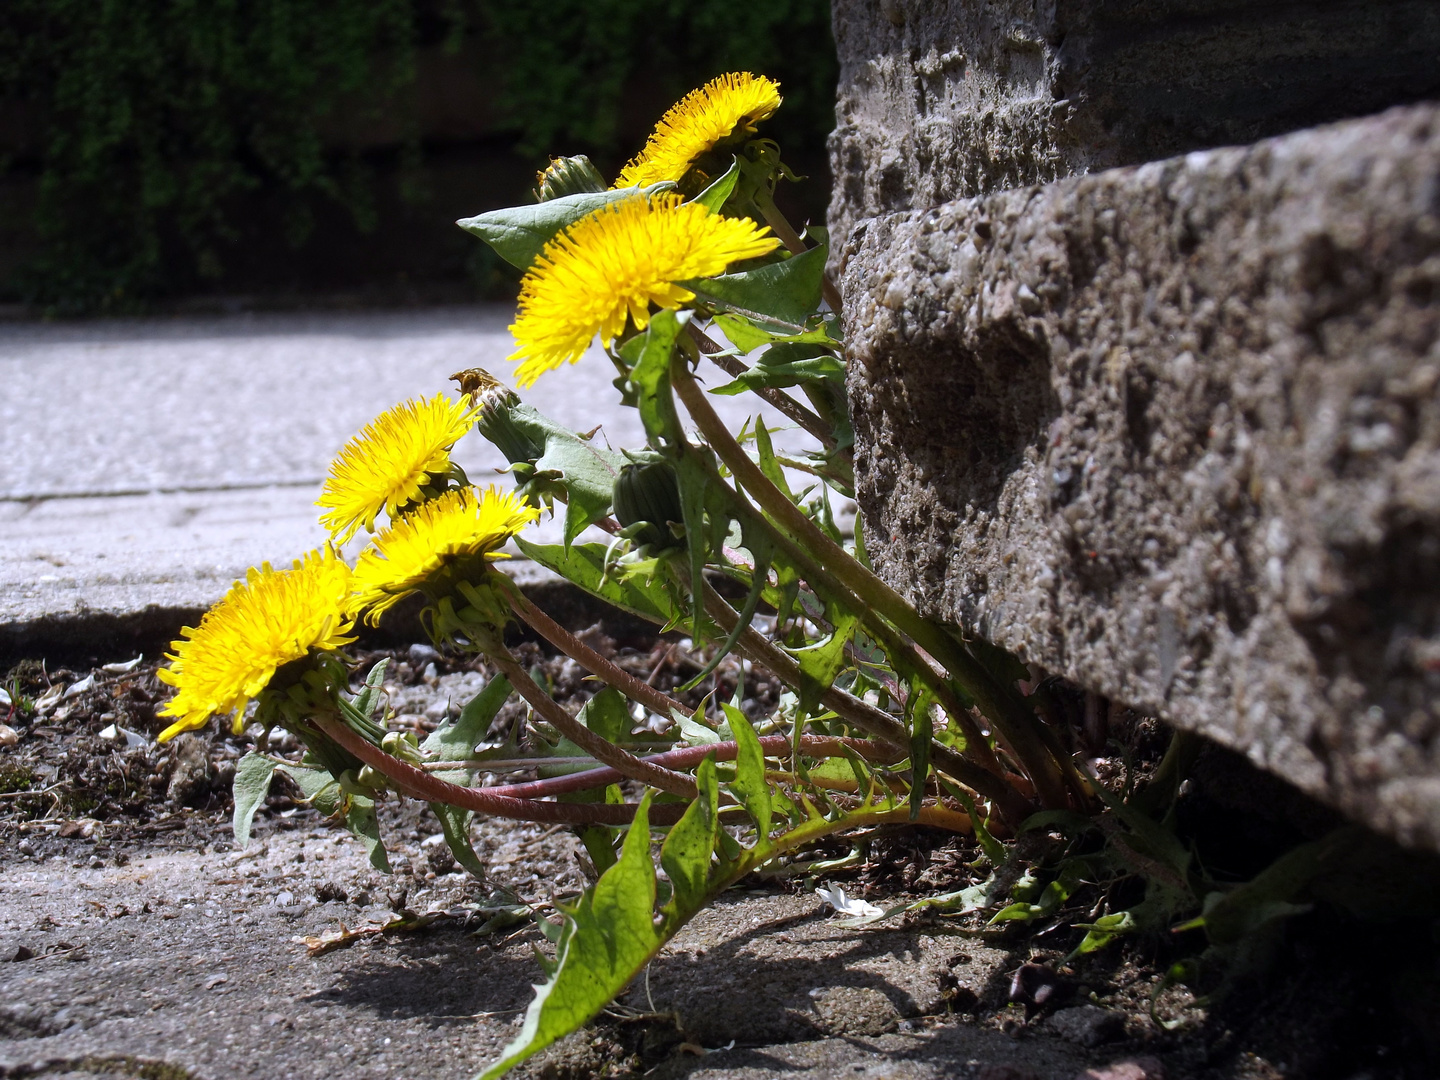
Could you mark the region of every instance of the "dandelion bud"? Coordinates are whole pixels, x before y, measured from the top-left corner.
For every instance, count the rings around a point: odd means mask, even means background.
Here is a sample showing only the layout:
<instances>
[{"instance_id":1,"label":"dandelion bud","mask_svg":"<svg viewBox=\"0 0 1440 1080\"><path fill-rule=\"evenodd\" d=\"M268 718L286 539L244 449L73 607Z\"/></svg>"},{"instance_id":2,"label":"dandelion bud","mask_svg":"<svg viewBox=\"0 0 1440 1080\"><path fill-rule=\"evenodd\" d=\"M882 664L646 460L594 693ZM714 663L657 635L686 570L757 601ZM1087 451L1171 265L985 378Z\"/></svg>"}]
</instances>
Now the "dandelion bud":
<instances>
[{"instance_id":1,"label":"dandelion bud","mask_svg":"<svg viewBox=\"0 0 1440 1080\"><path fill-rule=\"evenodd\" d=\"M597 193L605 191L607 186L603 178L587 156L578 155L571 157L554 157L547 168L537 174L536 201L543 202L566 196L584 193Z\"/></svg>"},{"instance_id":2,"label":"dandelion bud","mask_svg":"<svg viewBox=\"0 0 1440 1080\"><path fill-rule=\"evenodd\" d=\"M622 526L645 525L635 537L641 542L663 548L674 545L675 539L668 526L669 522L683 520L677 476L673 467L668 461L660 460L648 463L633 463L623 466L614 486L613 503L616 518Z\"/></svg>"}]
</instances>

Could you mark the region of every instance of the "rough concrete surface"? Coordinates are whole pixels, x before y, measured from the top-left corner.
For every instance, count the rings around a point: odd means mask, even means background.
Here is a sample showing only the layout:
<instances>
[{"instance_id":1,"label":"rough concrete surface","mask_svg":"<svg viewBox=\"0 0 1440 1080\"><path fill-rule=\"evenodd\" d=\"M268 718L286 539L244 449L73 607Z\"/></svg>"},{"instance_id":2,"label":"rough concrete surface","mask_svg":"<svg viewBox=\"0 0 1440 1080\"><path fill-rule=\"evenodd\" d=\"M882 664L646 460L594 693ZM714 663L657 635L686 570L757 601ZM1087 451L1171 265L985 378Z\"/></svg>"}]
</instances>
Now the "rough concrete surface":
<instances>
[{"instance_id":1,"label":"rough concrete surface","mask_svg":"<svg viewBox=\"0 0 1440 1080\"><path fill-rule=\"evenodd\" d=\"M837 180L828 221L840 247L856 222L876 214L937 205L945 201L1272 135L1440 95L1440 7L1429 0L1346 0L1310 4L1271 0L835 0L834 27L840 65L836 131L831 137L832 172Z\"/></svg>"},{"instance_id":2,"label":"rough concrete surface","mask_svg":"<svg viewBox=\"0 0 1440 1080\"><path fill-rule=\"evenodd\" d=\"M879 218L853 243L844 288L860 500L878 569L922 608L1015 650L1028 661L1245 752L1259 764L1410 845L1440 848L1440 304L1440 107L1416 106L1267 141Z\"/></svg>"},{"instance_id":3,"label":"rough concrete surface","mask_svg":"<svg viewBox=\"0 0 1440 1080\"><path fill-rule=\"evenodd\" d=\"M416 934L373 938L312 958L301 938L384 923L403 894L414 911L457 910L484 895L457 874L413 880L402 875L407 862L424 867L422 840L400 845L402 877L388 880L372 871L349 834L310 823L306 830L268 829L248 852L134 852L125 866L17 860L0 869L0 949L7 961L22 946L33 958L0 964L0 1077L120 1076L183 1079L238 1077L355 1078L471 1076L513 1038L541 974L531 952L539 937L532 928L475 937L461 920ZM1008 982L1009 953L967 943L959 961L956 939L919 928L859 934L836 927L814 897L729 894L682 932L652 964L648 995L640 982L625 1000L640 1010L677 1011L697 1053L678 1053L651 1075L743 1078L773 1075L932 1078L972 1075L985 1066L1024 1065L1022 1076L1066 1077L1135 1054L1121 1042L1089 1051L1073 1038L1037 1030L1021 1042L996 1030L948 1023L939 978L952 972L978 992ZM556 846L573 851L576 841L534 825L489 821L476 842L494 880L542 903L562 880L536 881L528 865ZM585 1031L549 1056L580 1058L580 1072L546 1074L591 1076L607 1061L602 1038ZM940 1026L906 1024L904 1019L938 1015Z\"/></svg>"}]
</instances>

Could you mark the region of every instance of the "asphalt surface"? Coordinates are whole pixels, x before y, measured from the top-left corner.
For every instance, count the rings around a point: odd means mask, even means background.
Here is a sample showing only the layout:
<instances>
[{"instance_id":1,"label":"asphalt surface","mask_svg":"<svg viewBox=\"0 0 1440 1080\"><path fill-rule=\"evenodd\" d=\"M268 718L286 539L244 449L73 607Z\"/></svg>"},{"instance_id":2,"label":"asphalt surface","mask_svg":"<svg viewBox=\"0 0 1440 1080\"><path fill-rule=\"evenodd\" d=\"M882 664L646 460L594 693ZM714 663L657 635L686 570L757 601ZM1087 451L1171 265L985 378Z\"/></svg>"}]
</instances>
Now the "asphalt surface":
<instances>
[{"instance_id":1,"label":"asphalt surface","mask_svg":"<svg viewBox=\"0 0 1440 1080\"><path fill-rule=\"evenodd\" d=\"M419 311L225 316L100 321L77 324L13 323L0 326L0 629L130 616L149 610L202 610L250 567L266 561L282 565L325 540L314 505L330 458L365 422L399 401L453 389L451 372L481 366L505 380L511 371L510 307L487 305ZM644 442L637 416L618 405L611 366L598 352L543 379L522 397L553 418L583 432L596 427L615 448ZM475 482L487 483L505 461L485 440L471 433L454 454ZM743 399L714 398L718 411L737 421L751 410ZM558 535L558 523L544 522L540 536Z\"/></svg>"}]
</instances>

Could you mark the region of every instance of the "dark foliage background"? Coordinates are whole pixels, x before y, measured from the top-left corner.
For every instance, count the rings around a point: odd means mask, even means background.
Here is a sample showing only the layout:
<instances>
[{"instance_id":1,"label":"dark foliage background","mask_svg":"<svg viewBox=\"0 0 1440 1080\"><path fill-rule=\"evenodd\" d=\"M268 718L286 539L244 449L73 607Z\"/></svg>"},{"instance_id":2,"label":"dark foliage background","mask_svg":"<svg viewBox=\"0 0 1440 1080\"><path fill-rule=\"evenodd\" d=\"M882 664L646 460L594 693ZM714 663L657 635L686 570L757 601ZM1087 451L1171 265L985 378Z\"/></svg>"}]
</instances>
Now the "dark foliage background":
<instances>
[{"instance_id":1,"label":"dark foliage background","mask_svg":"<svg viewBox=\"0 0 1440 1080\"><path fill-rule=\"evenodd\" d=\"M349 289L361 297L504 295L512 279L451 224L454 218L526 199L534 171L550 153L589 152L608 174L635 152L660 112L683 93L724 70L752 70L780 78L787 101L766 132L780 139L794 165L815 179L788 207L801 218L821 219L827 192L823 139L833 125L835 66L827 0L775 0L756 6L713 0L212 0L6 0L0 7L0 297L60 313L134 310L179 297L244 293L272 297Z\"/></svg>"}]
</instances>

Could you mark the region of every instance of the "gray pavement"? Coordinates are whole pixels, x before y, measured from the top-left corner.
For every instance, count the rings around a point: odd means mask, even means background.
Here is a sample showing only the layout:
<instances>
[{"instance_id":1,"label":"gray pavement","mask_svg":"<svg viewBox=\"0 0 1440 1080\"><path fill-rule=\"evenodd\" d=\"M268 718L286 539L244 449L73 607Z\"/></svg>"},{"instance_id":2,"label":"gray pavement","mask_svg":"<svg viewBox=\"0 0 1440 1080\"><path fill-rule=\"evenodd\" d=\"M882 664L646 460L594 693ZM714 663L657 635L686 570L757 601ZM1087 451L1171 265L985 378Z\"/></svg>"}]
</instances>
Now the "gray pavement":
<instances>
[{"instance_id":1,"label":"gray pavement","mask_svg":"<svg viewBox=\"0 0 1440 1080\"><path fill-rule=\"evenodd\" d=\"M22 634L25 626L99 617L125 618L147 610L196 611L209 605L252 564L283 564L325 540L313 505L331 457L366 421L399 401L454 388L447 376L461 368L481 366L505 380L510 371L509 307L488 305L396 313L277 314L108 321L79 324L0 324L0 626ZM523 397L542 411L580 431L602 425L601 436L618 448L644 441L635 413L617 406L611 365L598 353L543 379ZM455 456L477 483L493 479L504 458L474 433L459 443ZM743 399L714 398L718 410L736 421L751 410ZM541 535L558 535L558 522L540 525Z\"/></svg>"}]
</instances>

